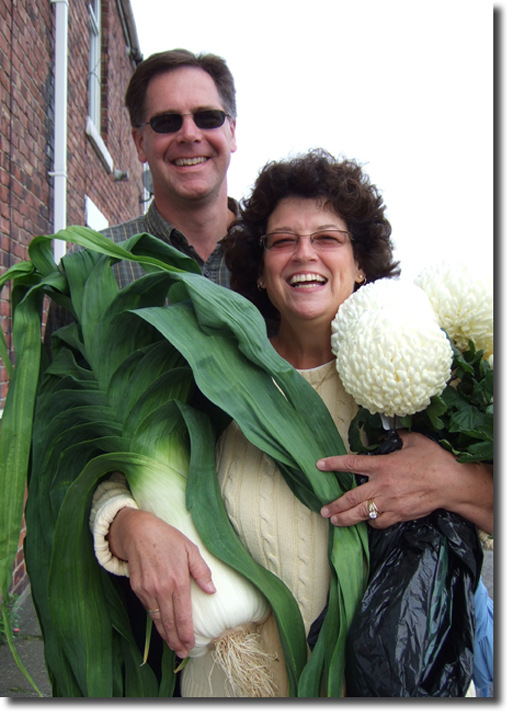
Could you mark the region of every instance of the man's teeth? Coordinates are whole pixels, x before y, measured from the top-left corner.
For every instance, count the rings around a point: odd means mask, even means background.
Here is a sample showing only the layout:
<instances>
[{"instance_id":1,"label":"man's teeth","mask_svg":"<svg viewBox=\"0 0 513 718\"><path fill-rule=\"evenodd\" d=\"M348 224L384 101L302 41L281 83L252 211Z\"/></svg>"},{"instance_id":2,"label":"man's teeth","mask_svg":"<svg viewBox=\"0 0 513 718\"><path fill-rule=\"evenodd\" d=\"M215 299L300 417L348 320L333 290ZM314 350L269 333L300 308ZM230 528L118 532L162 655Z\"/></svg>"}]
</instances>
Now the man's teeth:
<instances>
[{"instance_id":1,"label":"man's teeth","mask_svg":"<svg viewBox=\"0 0 513 718\"><path fill-rule=\"evenodd\" d=\"M189 166L199 164L204 162L208 159L205 157L197 157L193 158L182 158L174 160L174 164L178 166Z\"/></svg>"},{"instance_id":2,"label":"man's teeth","mask_svg":"<svg viewBox=\"0 0 513 718\"><path fill-rule=\"evenodd\" d=\"M299 286L311 285L316 286L320 284L322 285L326 283L326 278L320 275L312 273L304 274L293 275L290 280L290 284L293 286Z\"/></svg>"}]
</instances>

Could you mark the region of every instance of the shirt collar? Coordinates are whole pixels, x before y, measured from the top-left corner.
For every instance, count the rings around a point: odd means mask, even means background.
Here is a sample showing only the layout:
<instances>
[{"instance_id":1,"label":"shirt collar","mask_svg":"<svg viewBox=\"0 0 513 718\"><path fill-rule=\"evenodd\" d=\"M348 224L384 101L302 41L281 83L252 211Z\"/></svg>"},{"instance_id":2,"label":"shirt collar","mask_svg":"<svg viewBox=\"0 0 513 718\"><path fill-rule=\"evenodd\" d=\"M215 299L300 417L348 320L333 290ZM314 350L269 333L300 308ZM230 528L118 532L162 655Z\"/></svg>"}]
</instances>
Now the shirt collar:
<instances>
[{"instance_id":1,"label":"shirt collar","mask_svg":"<svg viewBox=\"0 0 513 718\"><path fill-rule=\"evenodd\" d=\"M177 230L175 226L170 223L161 215L156 206L155 200L153 199L147 212L147 216L150 228L155 236L165 236L169 238L173 235L183 237L182 233ZM228 196L228 209L233 212L237 219L240 215L240 208L239 203L234 199Z\"/></svg>"}]
</instances>

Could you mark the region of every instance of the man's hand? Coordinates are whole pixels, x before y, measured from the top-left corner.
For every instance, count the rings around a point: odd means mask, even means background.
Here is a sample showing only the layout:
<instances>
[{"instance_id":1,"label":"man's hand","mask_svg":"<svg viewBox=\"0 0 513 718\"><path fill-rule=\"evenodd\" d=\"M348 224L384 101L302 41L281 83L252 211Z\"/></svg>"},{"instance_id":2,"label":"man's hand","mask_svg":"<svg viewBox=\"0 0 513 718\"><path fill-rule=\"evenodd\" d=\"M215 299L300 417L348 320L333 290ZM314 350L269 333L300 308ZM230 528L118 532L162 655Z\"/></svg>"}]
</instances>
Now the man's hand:
<instances>
[{"instance_id":1,"label":"man's hand","mask_svg":"<svg viewBox=\"0 0 513 718\"><path fill-rule=\"evenodd\" d=\"M347 455L322 459L316 464L320 470L349 472L366 476L370 481L349 491L322 509L321 514L340 526L349 526L369 519L369 501L373 500L380 513L376 519L371 519L371 526L378 528L385 528L396 523L423 517L440 507L459 514L487 532L493 532L493 479L491 466L483 464L460 464L452 454L421 434L404 431L399 432L403 445L402 449L387 455L369 456Z\"/></svg>"}]
</instances>

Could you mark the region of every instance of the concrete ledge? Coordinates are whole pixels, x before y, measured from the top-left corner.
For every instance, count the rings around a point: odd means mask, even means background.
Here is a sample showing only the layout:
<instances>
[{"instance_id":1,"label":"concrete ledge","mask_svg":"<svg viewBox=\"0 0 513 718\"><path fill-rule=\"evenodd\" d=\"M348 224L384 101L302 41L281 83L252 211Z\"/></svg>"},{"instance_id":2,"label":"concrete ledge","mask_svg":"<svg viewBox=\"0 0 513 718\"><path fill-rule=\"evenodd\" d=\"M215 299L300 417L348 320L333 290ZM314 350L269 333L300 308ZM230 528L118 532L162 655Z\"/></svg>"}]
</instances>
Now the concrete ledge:
<instances>
[{"instance_id":1,"label":"concrete ledge","mask_svg":"<svg viewBox=\"0 0 513 718\"><path fill-rule=\"evenodd\" d=\"M88 115L86 125L86 133L90 139L97 153L108 171L112 173L114 169L114 161L105 144L92 119Z\"/></svg>"}]
</instances>

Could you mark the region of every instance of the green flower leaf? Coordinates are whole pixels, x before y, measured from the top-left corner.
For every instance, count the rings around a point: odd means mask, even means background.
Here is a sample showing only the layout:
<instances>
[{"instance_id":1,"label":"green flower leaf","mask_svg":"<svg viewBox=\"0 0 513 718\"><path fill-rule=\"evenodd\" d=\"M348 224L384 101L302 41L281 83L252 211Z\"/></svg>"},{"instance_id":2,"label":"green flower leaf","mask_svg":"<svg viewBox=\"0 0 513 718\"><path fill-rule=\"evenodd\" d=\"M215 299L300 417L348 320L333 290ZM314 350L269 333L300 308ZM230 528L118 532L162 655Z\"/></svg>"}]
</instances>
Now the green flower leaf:
<instances>
[{"instance_id":1,"label":"green flower leaf","mask_svg":"<svg viewBox=\"0 0 513 718\"><path fill-rule=\"evenodd\" d=\"M473 405L466 404L456 411L452 416L449 425L449 431L456 433L460 431L476 429L486 421L482 411Z\"/></svg>"},{"instance_id":2,"label":"green flower leaf","mask_svg":"<svg viewBox=\"0 0 513 718\"><path fill-rule=\"evenodd\" d=\"M426 413L434 429L439 430L443 429L445 423L439 418L447 412L447 405L445 401L440 397L433 397L430 404L426 409Z\"/></svg>"}]
</instances>

